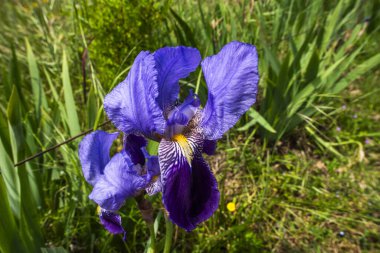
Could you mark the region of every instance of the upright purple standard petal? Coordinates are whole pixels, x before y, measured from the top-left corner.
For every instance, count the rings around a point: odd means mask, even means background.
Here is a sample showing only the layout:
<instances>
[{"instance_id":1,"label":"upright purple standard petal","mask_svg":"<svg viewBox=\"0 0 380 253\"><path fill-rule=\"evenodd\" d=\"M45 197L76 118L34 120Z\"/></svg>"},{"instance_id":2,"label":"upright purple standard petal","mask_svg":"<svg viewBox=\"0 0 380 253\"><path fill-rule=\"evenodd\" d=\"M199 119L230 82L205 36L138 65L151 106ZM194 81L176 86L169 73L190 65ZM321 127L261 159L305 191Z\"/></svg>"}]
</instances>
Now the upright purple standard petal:
<instances>
[{"instance_id":1,"label":"upright purple standard petal","mask_svg":"<svg viewBox=\"0 0 380 253\"><path fill-rule=\"evenodd\" d=\"M126 79L118 85L105 97L104 106L106 112L108 116L118 129L127 134L134 133L139 133L152 138L154 133L163 134L165 122L162 112L156 100L158 96L157 76L158 74L155 65L155 61L153 55L148 52L142 51L136 58Z\"/></svg>"},{"instance_id":2,"label":"upright purple standard petal","mask_svg":"<svg viewBox=\"0 0 380 253\"><path fill-rule=\"evenodd\" d=\"M93 185L96 183L100 175L102 175L105 167L110 160L110 149L114 140L118 137L118 133L109 133L99 130L97 130L85 136L79 145L79 156L84 176L87 182Z\"/></svg>"},{"instance_id":3,"label":"upright purple standard petal","mask_svg":"<svg viewBox=\"0 0 380 253\"><path fill-rule=\"evenodd\" d=\"M209 168L207 164L200 155L199 151L195 151L191 164L189 164L188 154L184 154L185 149L180 143L164 140L162 140L159 149L159 157L161 173L161 179L163 195L163 202L165 207L169 214L169 217L174 223L188 231L195 229L198 224L206 220L214 213L218 206L219 202L219 193L216 180Z\"/></svg>"},{"instance_id":4,"label":"upright purple standard petal","mask_svg":"<svg viewBox=\"0 0 380 253\"><path fill-rule=\"evenodd\" d=\"M126 233L123 227L122 228L122 223L120 215L114 212L103 209L100 209L99 216L101 224L107 229L110 233L115 234Z\"/></svg>"},{"instance_id":5,"label":"upright purple standard petal","mask_svg":"<svg viewBox=\"0 0 380 253\"><path fill-rule=\"evenodd\" d=\"M201 64L208 88L208 100L204 110L201 126L204 130L205 138L211 140L215 140L221 138L223 134L237 122L241 115L247 111L256 100L259 79L258 68L258 57L256 49L253 45L243 43L235 41L225 45L218 54L204 59Z\"/></svg>"},{"instance_id":6,"label":"upright purple standard petal","mask_svg":"<svg viewBox=\"0 0 380 253\"><path fill-rule=\"evenodd\" d=\"M147 186L149 182L146 178L146 176L140 175L138 173L140 165L133 165L132 161L125 152L120 152L113 157L104 170L104 175L96 183L89 197L91 199L103 208L111 211L118 210L123 205L126 198L134 196L138 191L142 190Z\"/></svg>"},{"instance_id":7,"label":"upright purple standard petal","mask_svg":"<svg viewBox=\"0 0 380 253\"><path fill-rule=\"evenodd\" d=\"M163 111L168 106L172 105L178 97L179 91L179 79L185 78L192 72L197 68L201 60L201 56L198 50L194 48L180 46L178 47L165 47L158 50L154 53L154 56L158 73L158 78L157 78L159 94L157 98L158 103Z\"/></svg>"}]
</instances>

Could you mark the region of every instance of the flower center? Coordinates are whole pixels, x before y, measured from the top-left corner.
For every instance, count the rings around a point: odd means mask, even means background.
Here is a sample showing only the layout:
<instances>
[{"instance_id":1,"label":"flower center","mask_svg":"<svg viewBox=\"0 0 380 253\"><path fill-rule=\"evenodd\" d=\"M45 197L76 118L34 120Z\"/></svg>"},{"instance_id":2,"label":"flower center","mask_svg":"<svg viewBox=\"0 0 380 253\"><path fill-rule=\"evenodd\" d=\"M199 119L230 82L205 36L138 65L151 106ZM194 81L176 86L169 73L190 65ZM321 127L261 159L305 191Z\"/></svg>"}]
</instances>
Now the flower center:
<instances>
[{"instance_id":1,"label":"flower center","mask_svg":"<svg viewBox=\"0 0 380 253\"><path fill-rule=\"evenodd\" d=\"M187 138L182 134L177 134L173 136L173 141L175 141L179 143L187 143Z\"/></svg>"},{"instance_id":2,"label":"flower center","mask_svg":"<svg viewBox=\"0 0 380 253\"><path fill-rule=\"evenodd\" d=\"M172 137L172 140L178 143L182 151L182 153L185 157L190 166L193 158L193 151L189 143L187 138L182 134L177 134Z\"/></svg>"},{"instance_id":3,"label":"flower center","mask_svg":"<svg viewBox=\"0 0 380 253\"><path fill-rule=\"evenodd\" d=\"M200 105L200 101L198 97L191 91L189 95L181 105L174 108L168 113L167 124L165 131L165 137L169 139L173 139L173 136L176 135L182 134L185 128L194 116L196 113Z\"/></svg>"}]
</instances>

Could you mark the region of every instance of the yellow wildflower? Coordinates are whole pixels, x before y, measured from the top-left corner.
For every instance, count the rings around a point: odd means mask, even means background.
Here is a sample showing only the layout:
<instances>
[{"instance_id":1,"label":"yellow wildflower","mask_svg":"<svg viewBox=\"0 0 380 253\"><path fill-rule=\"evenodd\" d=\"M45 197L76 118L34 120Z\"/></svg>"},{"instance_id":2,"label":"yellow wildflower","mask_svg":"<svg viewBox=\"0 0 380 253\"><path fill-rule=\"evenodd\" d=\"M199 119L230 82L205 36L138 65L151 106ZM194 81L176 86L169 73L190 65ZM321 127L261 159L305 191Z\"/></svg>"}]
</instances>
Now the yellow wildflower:
<instances>
[{"instance_id":1,"label":"yellow wildflower","mask_svg":"<svg viewBox=\"0 0 380 253\"><path fill-rule=\"evenodd\" d=\"M228 211L232 212L236 211L236 207L235 203L231 202L230 201L227 205L227 207Z\"/></svg>"}]
</instances>

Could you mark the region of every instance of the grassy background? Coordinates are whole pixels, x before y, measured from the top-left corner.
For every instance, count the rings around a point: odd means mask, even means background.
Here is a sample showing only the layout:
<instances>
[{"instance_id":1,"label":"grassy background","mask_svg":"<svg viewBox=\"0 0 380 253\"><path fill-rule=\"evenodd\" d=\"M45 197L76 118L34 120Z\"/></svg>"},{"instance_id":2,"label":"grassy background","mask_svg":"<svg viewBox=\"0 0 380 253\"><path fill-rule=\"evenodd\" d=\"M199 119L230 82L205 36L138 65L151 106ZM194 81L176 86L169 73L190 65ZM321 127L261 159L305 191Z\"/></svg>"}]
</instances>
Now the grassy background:
<instances>
[{"instance_id":1,"label":"grassy background","mask_svg":"<svg viewBox=\"0 0 380 253\"><path fill-rule=\"evenodd\" d=\"M380 122L380 89L379 2L344 0L336 1L300 1L294 0L260 1L246 0L214 1L107 1L103 0L19 1L0 1L0 172L0 252L143 252L148 244L149 232L138 211L134 200L128 200L122 211L123 222L128 234L125 244L120 236L112 236L99 225L95 204L87 199L92 188L84 181L77 155L78 139L19 167L14 167L14 163L88 129L95 128L107 120L102 107L103 98L128 72L131 63L141 49L153 50L168 45L185 45L197 47L204 57L218 52L223 45L234 39L255 44L259 52L260 68L260 91L257 103L219 143L216 155L208 158L219 183L222 198L219 209L212 218L191 233L175 228L172 252L376 252L380 250ZM180 84L183 98L191 87L196 90L204 104L207 99L207 88L199 69ZM159 252L164 246L165 225L160 197L151 197L157 216L155 225ZM231 212L225 207L230 202L236 203L237 211ZM111 124L101 129L114 130Z\"/></svg>"}]
</instances>

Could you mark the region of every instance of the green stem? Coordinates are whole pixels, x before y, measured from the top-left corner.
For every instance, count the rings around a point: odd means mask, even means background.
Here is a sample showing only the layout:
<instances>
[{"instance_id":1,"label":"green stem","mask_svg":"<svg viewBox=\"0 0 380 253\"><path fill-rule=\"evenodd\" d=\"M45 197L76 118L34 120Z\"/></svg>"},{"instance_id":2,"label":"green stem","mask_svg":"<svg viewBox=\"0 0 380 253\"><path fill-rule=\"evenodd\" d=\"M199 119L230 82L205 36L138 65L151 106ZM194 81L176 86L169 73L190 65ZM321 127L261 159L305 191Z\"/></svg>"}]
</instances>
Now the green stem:
<instances>
[{"instance_id":1,"label":"green stem","mask_svg":"<svg viewBox=\"0 0 380 253\"><path fill-rule=\"evenodd\" d=\"M195 94L197 94L198 95L200 84L201 83L202 71L200 71L198 76L196 85Z\"/></svg>"},{"instance_id":2,"label":"green stem","mask_svg":"<svg viewBox=\"0 0 380 253\"><path fill-rule=\"evenodd\" d=\"M147 252L150 253L155 253L156 251L156 240L155 235L154 226L153 224L149 224L148 227L149 227L150 235L150 244Z\"/></svg>"},{"instance_id":3,"label":"green stem","mask_svg":"<svg viewBox=\"0 0 380 253\"><path fill-rule=\"evenodd\" d=\"M172 242L173 232L173 225L169 218L167 216L166 219L166 229L165 242L164 253L170 253L171 246Z\"/></svg>"}]
</instances>

